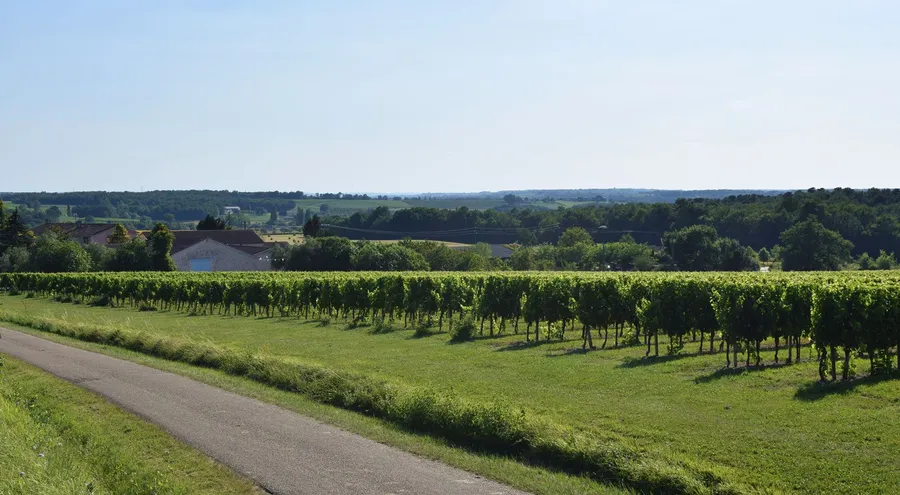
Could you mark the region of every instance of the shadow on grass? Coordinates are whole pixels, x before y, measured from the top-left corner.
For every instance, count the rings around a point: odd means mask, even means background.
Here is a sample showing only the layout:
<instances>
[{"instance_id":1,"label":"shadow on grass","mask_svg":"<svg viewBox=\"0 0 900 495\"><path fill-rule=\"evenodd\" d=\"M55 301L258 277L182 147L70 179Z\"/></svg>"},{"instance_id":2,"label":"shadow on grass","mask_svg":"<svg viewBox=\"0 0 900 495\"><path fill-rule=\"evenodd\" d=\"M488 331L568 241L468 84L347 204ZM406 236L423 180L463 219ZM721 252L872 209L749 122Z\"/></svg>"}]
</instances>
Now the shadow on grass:
<instances>
[{"instance_id":1,"label":"shadow on grass","mask_svg":"<svg viewBox=\"0 0 900 495\"><path fill-rule=\"evenodd\" d=\"M420 330L414 331L406 340L416 340L448 334L449 332L445 330L439 330L435 328L430 328L424 331Z\"/></svg>"},{"instance_id":2,"label":"shadow on grass","mask_svg":"<svg viewBox=\"0 0 900 495\"><path fill-rule=\"evenodd\" d=\"M617 366L619 368L634 368L659 364L700 356L706 354L686 353L671 355L649 356L637 358L625 358L624 362Z\"/></svg>"},{"instance_id":3,"label":"shadow on grass","mask_svg":"<svg viewBox=\"0 0 900 495\"><path fill-rule=\"evenodd\" d=\"M891 374L875 375L871 375L861 378L845 381L828 382L816 381L805 384L799 387L793 398L804 401L816 401L834 395L841 395L850 393L858 387L866 385L871 385L886 381L900 378L900 374L895 372Z\"/></svg>"},{"instance_id":4,"label":"shadow on grass","mask_svg":"<svg viewBox=\"0 0 900 495\"><path fill-rule=\"evenodd\" d=\"M597 348L592 349L590 348L571 348L554 353L548 353L546 357L554 358L570 356L575 355L585 355L589 353L602 350L603 349Z\"/></svg>"},{"instance_id":5,"label":"shadow on grass","mask_svg":"<svg viewBox=\"0 0 900 495\"><path fill-rule=\"evenodd\" d=\"M694 379L694 382L698 384L709 383L725 377L742 375L748 373L764 371L773 369L777 369L794 365L784 362L776 364L765 364L758 366L752 365L748 367L743 365L736 368L722 368L706 375L700 376Z\"/></svg>"},{"instance_id":6,"label":"shadow on grass","mask_svg":"<svg viewBox=\"0 0 900 495\"><path fill-rule=\"evenodd\" d=\"M532 341L520 341L514 342L498 347L493 350L496 352L520 351L539 347L550 344L558 344L566 341L562 341L555 339L550 340Z\"/></svg>"}]
</instances>

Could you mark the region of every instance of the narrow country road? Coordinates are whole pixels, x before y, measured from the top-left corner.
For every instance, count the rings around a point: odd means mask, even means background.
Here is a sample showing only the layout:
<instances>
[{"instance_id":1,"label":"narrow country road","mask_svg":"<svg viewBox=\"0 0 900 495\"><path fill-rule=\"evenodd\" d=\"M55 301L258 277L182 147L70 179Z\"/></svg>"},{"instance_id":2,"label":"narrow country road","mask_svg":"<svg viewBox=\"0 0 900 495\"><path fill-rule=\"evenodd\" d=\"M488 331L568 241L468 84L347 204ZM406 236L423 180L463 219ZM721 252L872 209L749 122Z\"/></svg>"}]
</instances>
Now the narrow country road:
<instances>
[{"instance_id":1,"label":"narrow country road","mask_svg":"<svg viewBox=\"0 0 900 495\"><path fill-rule=\"evenodd\" d=\"M122 407L160 426L173 435L256 482L267 491L278 494L361 494L510 495L523 493L437 462L429 461L269 404L238 395L173 374L104 355L70 347L11 330L0 328L0 352L24 361L103 396Z\"/></svg>"}]
</instances>

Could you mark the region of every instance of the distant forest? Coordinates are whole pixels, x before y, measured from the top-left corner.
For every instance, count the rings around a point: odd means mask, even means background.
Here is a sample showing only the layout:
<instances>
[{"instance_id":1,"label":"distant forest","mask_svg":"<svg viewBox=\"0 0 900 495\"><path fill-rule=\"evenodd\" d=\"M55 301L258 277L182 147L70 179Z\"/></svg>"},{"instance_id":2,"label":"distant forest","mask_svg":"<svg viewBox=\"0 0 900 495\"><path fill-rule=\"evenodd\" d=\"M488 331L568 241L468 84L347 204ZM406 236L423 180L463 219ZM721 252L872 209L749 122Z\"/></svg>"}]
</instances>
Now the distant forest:
<instances>
[{"instance_id":1,"label":"distant forest","mask_svg":"<svg viewBox=\"0 0 900 495\"><path fill-rule=\"evenodd\" d=\"M554 243L566 228L583 227L599 242L616 241L628 232L636 241L658 245L665 232L693 225L707 225L715 228L719 234L756 249L778 245L781 233L810 215L854 244L854 253L900 252L900 189L857 190L840 188L832 190L816 189L795 192L757 191L660 191L636 189L545 190L460 194L431 194L414 196L352 195L336 193L310 195L302 192L173 191L41 193L0 193L8 208L21 207L25 223L32 225L46 221L80 219L131 219L130 225L152 225L150 221L164 221L182 228L192 226L207 215L224 215L224 206L238 206L253 217L253 226L293 232L314 214L319 216L325 228L335 234L357 239L424 238L462 242L520 243Z\"/></svg>"},{"instance_id":2,"label":"distant forest","mask_svg":"<svg viewBox=\"0 0 900 495\"><path fill-rule=\"evenodd\" d=\"M224 206L239 206L242 210L267 212L274 209L285 211L295 208L293 199L302 199L306 197L303 192L251 192L192 190L177 191L119 192L106 192L100 191L60 193L0 193L0 200L25 205L32 209L44 205L69 206L73 216L84 218L89 216L108 218L126 218L132 216L145 216L155 220L166 220L168 215L178 221L202 220L207 214L220 215Z\"/></svg>"},{"instance_id":3,"label":"distant forest","mask_svg":"<svg viewBox=\"0 0 900 495\"><path fill-rule=\"evenodd\" d=\"M755 194L731 196L721 199L678 199L672 203L626 203L589 205L538 211L525 205L505 211L489 210L411 208L392 212L381 207L369 213L357 213L348 218L328 219L329 227L337 234L353 238L386 238L399 232L421 233L427 231L437 231L443 240L470 242L469 235L483 242L509 242L513 241L554 242L562 232L571 227L583 227L599 242L611 242L628 232L637 241L658 245L665 232L694 225L707 225L715 228L719 235L735 239L743 245L758 249L777 245L783 232L798 222L812 216L854 244L854 253L900 252L900 189L880 189L858 190L840 188L832 190L813 189L770 196Z\"/></svg>"},{"instance_id":4,"label":"distant forest","mask_svg":"<svg viewBox=\"0 0 900 495\"><path fill-rule=\"evenodd\" d=\"M96 191L59 193L47 192L32 192L0 193L0 200L28 207L30 224L49 220L39 213L54 205L72 217L79 217L148 219L155 221L199 221L207 215L223 215L225 206L239 206L244 213L262 215L277 211L279 215L289 216L297 205L296 200L379 200L387 203L407 200L411 200L407 206L428 206L431 201L440 208L456 208L464 206L475 209L490 207L509 209L512 205L504 200L512 197L541 209L548 209L547 202L558 200L574 202L613 203L673 202L680 198L722 198L738 194L776 194L780 191L700 190L694 191L631 189L586 189L582 190L533 190L469 193L435 193L411 195L380 195L333 193L307 194L301 191L241 192L237 191L183 190L136 192L114 192ZM334 208L347 216L361 208ZM376 206L366 205L366 210Z\"/></svg>"}]
</instances>

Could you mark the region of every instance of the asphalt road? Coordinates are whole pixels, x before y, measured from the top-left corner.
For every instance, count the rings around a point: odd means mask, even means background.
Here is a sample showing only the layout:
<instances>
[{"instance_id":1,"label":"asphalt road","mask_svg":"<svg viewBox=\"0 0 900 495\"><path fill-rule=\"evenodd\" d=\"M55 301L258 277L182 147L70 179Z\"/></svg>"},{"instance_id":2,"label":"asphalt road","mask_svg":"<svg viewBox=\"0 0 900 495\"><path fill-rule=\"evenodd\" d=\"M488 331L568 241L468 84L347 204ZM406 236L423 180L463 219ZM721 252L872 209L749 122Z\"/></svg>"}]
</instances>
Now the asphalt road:
<instances>
[{"instance_id":1,"label":"asphalt road","mask_svg":"<svg viewBox=\"0 0 900 495\"><path fill-rule=\"evenodd\" d=\"M11 330L0 328L0 352L19 359L103 396L122 407L160 426L173 435L256 482L265 490L278 494L354 494L517 495L521 492L437 462L429 461L272 405L238 395L170 373L104 355L70 347Z\"/></svg>"}]
</instances>

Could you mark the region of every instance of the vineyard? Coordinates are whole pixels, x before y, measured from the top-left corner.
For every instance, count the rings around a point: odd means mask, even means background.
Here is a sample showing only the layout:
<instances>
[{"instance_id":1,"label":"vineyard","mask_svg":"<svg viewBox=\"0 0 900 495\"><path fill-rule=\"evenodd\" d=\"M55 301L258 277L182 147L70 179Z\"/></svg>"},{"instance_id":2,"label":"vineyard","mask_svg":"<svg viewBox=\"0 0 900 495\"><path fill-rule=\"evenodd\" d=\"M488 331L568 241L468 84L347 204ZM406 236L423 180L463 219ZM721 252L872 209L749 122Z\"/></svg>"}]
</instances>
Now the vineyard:
<instances>
[{"instance_id":1,"label":"vineyard","mask_svg":"<svg viewBox=\"0 0 900 495\"><path fill-rule=\"evenodd\" d=\"M62 274L0 274L0 289L95 304L157 308L195 313L360 321L450 329L464 321L482 336L521 334L526 341L562 339L573 332L581 337L583 348L616 347L627 344L644 346L646 355L659 356L662 335L665 354L678 355L688 345L696 345L697 352L722 353L726 366L761 366L763 343L774 348L774 363L791 363L799 360L801 345L809 343L814 350L821 380L849 379L854 375L853 357L868 358L872 374L887 374L900 367L900 352L895 363L892 350L900 346L900 275L852 272L793 274L726 274L722 273L634 274L379 273L357 272L350 273L128 274L102 273Z\"/></svg>"}]
</instances>

